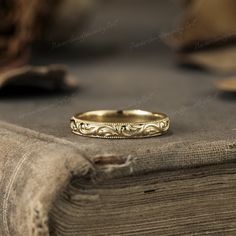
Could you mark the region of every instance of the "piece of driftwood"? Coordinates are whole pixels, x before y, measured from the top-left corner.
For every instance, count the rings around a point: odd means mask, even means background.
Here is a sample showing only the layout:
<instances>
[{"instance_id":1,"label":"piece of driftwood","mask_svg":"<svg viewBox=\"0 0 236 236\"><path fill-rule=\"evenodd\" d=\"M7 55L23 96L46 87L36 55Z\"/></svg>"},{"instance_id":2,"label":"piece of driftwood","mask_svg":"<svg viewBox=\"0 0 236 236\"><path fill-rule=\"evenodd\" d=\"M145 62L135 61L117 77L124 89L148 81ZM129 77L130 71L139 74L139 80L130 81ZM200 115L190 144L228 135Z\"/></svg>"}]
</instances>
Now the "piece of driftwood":
<instances>
[{"instance_id":1,"label":"piece of driftwood","mask_svg":"<svg viewBox=\"0 0 236 236\"><path fill-rule=\"evenodd\" d=\"M235 44L236 40L236 27L235 23L236 19L236 2L232 0L211 0L207 1L201 0L196 1L191 0L184 3L184 13L180 23L174 32L163 36L163 40L172 48L178 52L178 61L182 64L189 64L196 65L201 67L219 72L236 72L236 48Z\"/></svg>"},{"instance_id":2,"label":"piece of driftwood","mask_svg":"<svg viewBox=\"0 0 236 236\"><path fill-rule=\"evenodd\" d=\"M230 46L223 46L206 50L202 50L190 52L186 52L178 53L177 56L178 61L182 64L191 65L196 65L204 69L215 72L227 74L236 72L236 45L232 45Z\"/></svg>"},{"instance_id":3,"label":"piece of driftwood","mask_svg":"<svg viewBox=\"0 0 236 236\"><path fill-rule=\"evenodd\" d=\"M232 40L236 38L236 27L235 23L236 19L236 2L233 0L207 0L209 1L201 0L196 1L192 0L187 3L181 22L173 33L166 35L165 40L170 46L178 50L182 50L188 48L195 50L206 48L210 45L219 44Z\"/></svg>"},{"instance_id":4,"label":"piece of driftwood","mask_svg":"<svg viewBox=\"0 0 236 236\"><path fill-rule=\"evenodd\" d=\"M217 88L222 91L229 92L235 92L236 94L236 77L232 77L232 78L221 80L220 80L215 83Z\"/></svg>"},{"instance_id":5,"label":"piece of driftwood","mask_svg":"<svg viewBox=\"0 0 236 236\"><path fill-rule=\"evenodd\" d=\"M18 86L20 90L21 86L28 87L33 87L45 89L50 90L69 90L77 88L78 83L75 77L72 76L68 71L66 66L62 65L51 65L49 66L26 66L8 71L4 73L0 74L0 89L9 86Z\"/></svg>"}]
</instances>

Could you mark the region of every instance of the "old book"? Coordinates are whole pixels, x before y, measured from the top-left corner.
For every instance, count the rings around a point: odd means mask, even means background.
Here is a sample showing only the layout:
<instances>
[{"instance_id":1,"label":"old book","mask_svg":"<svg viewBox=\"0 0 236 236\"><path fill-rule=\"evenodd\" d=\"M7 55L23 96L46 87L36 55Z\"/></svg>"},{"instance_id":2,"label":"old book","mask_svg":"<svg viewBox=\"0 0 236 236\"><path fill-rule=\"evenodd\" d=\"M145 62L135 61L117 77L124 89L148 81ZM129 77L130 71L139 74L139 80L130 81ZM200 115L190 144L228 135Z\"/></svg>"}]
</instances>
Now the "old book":
<instances>
[{"instance_id":1,"label":"old book","mask_svg":"<svg viewBox=\"0 0 236 236\"><path fill-rule=\"evenodd\" d=\"M235 140L219 141L181 145L177 144L160 148L158 153L149 153L139 156L131 155L123 156L99 155L87 155L76 143L0 122L0 190L1 194L0 205L0 235L14 236L79 235L236 235L236 166L235 162L236 154L236 145Z\"/></svg>"}]
</instances>

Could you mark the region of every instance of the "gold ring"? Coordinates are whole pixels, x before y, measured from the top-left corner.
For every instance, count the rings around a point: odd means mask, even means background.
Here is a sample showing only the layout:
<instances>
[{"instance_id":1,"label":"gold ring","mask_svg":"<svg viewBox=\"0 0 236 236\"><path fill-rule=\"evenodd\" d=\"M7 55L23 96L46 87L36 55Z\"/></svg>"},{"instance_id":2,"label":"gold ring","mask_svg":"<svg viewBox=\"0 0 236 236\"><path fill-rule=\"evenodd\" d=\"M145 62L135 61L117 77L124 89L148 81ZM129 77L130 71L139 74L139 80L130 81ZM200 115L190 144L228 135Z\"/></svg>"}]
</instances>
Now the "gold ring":
<instances>
[{"instance_id":1,"label":"gold ring","mask_svg":"<svg viewBox=\"0 0 236 236\"><path fill-rule=\"evenodd\" d=\"M162 113L151 112L139 110L101 110L97 111L91 111L77 114L71 118L70 125L73 133L78 135L90 137L105 138L136 138L151 137L161 135L167 132L169 128L170 124L170 120L168 116Z\"/></svg>"}]
</instances>

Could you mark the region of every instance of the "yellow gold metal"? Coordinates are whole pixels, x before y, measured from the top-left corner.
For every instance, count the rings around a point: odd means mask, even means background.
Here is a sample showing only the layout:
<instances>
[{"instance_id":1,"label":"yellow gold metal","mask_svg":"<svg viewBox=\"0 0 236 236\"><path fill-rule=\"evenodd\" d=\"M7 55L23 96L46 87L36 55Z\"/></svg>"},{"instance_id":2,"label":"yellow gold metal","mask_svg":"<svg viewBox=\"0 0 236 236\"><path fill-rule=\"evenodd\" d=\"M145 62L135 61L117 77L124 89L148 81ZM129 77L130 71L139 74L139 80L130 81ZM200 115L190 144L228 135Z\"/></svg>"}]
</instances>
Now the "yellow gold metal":
<instances>
[{"instance_id":1,"label":"yellow gold metal","mask_svg":"<svg viewBox=\"0 0 236 236\"><path fill-rule=\"evenodd\" d=\"M100 110L98 111L93 111L82 113L77 114L71 118L70 125L73 133L83 136L102 138L138 138L151 137L161 135L167 132L170 125L170 121L167 115L160 113L151 112L139 110Z\"/></svg>"}]
</instances>

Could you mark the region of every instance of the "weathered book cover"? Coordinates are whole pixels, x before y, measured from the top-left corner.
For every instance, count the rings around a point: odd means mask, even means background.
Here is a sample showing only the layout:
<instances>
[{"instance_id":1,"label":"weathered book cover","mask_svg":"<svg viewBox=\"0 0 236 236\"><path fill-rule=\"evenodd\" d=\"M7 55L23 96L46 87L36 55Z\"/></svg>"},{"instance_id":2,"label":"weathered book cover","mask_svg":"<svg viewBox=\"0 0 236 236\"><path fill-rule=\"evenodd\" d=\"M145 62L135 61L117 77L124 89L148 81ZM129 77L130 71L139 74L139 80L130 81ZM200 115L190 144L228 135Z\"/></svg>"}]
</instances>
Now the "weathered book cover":
<instances>
[{"instance_id":1,"label":"weathered book cover","mask_svg":"<svg viewBox=\"0 0 236 236\"><path fill-rule=\"evenodd\" d=\"M133 155L123 156L116 155L92 156L81 150L78 144L54 137L4 123L0 123L0 218L0 235L7 236L86 235L236 235L236 163L236 140L177 144L173 143L161 147L154 153L149 153L144 156Z\"/></svg>"}]
</instances>

